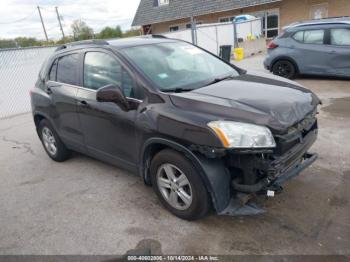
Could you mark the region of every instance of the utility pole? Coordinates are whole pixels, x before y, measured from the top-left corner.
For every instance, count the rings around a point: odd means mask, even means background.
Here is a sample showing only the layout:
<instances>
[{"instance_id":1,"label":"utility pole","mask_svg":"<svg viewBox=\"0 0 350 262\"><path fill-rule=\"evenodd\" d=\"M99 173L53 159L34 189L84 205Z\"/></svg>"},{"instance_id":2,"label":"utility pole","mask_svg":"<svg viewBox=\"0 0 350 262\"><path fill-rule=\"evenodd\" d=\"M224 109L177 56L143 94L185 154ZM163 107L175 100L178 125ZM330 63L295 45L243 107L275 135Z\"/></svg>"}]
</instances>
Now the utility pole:
<instances>
[{"instance_id":1,"label":"utility pole","mask_svg":"<svg viewBox=\"0 0 350 262\"><path fill-rule=\"evenodd\" d=\"M48 42L48 38L46 30L44 24L40 9L40 8L38 5L37 7L39 14L43 29L46 39L47 43Z\"/></svg>"},{"instance_id":2,"label":"utility pole","mask_svg":"<svg viewBox=\"0 0 350 262\"><path fill-rule=\"evenodd\" d=\"M239 47L238 45L238 41L237 26L236 22L233 18L233 22L234 36L234 48L238 48Z\"/></svg>"},{"instance_id":3,"label":"utility pole","mask_svg":"<svg viewBox=\"0 0 350 262\"><path fill-rule=\"evenodd\" d=\"M191 1L192 7L192 12L190 20L191 24L191 32L192 44L197 45L197 36L196 21L194 17L194 11L195 7L194 4L194 0Z\"/></svg>"},{"instance_id":4,"label":"utility pole","mask_svg":"<svg viewBox=\"0 0 350 262\"><path fill-rule=\"evenodd\" d=\"M65 37L63 29L61 22L61 19L58 11L58 7L56 5L55 9L56 11L57 17L59 24L62 34L64 40Z\"/></svg>"},{"instance_id":5,"label":"utility pole","mask_svg":"<svg viewBox=\"0 0 350 262\"><path fill-rule=\"evenodd\" d=\"M196 37L196 24L195 20L193 16L191 16L191 32L192 44L196 45L197 44Z\"/></svg>"}]
</instances>

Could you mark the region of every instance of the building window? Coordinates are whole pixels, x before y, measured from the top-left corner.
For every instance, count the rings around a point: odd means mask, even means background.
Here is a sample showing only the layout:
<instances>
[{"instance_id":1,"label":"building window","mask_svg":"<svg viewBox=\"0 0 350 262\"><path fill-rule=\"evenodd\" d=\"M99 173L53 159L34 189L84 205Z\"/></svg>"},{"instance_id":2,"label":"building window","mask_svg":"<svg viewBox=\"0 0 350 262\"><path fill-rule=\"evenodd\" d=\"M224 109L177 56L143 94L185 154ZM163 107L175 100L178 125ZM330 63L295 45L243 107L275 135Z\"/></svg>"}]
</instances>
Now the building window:
<instances>
[{"instance_id":1,"label":"building window","mask_svg":"<svg viewBox=\"0 0 350 262\"><path fill-rule=\"evenodd\" d=\"M266 38L270 39L275 37L278 36L279 32L279 24L280 16L279 9L275 9L271 10L268 10L250 14L261 18L262 18L263 26L263 34L264 34Z\"/></svg>"},{"instance_id":2,"label":"building window","mask_svg":"<svg viewBox=\"0 0 350 262\"><path fill-rule=\"evenodd\" d=\"M170 32L173 32L181 30L186 30L191 29L191 23L186 23L188 24L179 24L170 26L169 29ZM198 25L203 24L203 21L195 21L195 24Z\"/></svg>"},{"instance_id":3,"label":"building window","mask_svg":"<svg viewBox=\"0 0 350 262\"><path fill-rule=\"evenodd\" d=\"M185 25L185 29L191 29L191 23L189 23ZM201 21L196 21L195 23L196 25L200 25L204 23Z\"/></svg>"},{"instance_id":4,"label":"building window","mask_svg":"<svg viewBox=\"0 0 350 262\"><path fill-rule=\"evenodd\" d=\"M328 5L329 4L326 3L322 4L312 5L310 9L310 18L313 19L318 19L327 18L328 16Z\"/></svg>"},{"instance_id":5,"label":"building window","mask_svg":"<svg viewBox=\"0 0 350 262\"><path fill-rule=\"evenodd\" d=\"M167 5L169 4L169 0L158 0L158 6Z\"/></svg>"},{"instance_id":6,"label":"building window","mask_svg":"<svg viewBox=\"0 0 350 262\"><path fill-rule=\"evenodd\" d=\"M174 32L179 30L179 26L170 26L169 29L170 32Z\"/></svg>"},{"instance_id":7,"label":"building window","mask_svg":"<svg viewBox=\"0 0 350 262\"><path fill-rule=\"evenodd\" d=\"M219 18L219 22L222 23L231 22L236 18L233 16L231 17L223 17Z\"/></svg>"}]
</instances>

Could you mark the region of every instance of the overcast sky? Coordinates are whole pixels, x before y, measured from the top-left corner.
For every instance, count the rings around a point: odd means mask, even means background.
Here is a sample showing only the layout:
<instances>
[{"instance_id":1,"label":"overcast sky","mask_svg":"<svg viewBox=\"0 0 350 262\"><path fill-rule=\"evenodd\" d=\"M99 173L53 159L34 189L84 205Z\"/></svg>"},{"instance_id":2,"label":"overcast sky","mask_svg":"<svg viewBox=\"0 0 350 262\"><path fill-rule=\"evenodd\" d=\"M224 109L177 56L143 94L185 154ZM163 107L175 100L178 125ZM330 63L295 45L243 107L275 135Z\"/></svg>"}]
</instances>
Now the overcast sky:
<instances>
[{"instance_id":1,"label":"overcast sky","mask_svg":"<svg viewBox=\"0 0 350 262\"><path fill-rule=\"evenodd\" d=\"M49 39L59 39L61 35L55 11L55 6L57 6L60 14L63 19L63 25L65 34L71 34L71 30L70 26L73 20L77 19L81 19L94 29L95 32L99 32L103 27L120 25L123 30L129 29L140 0L1 0L0 15L0 39L7 38L13 38L19 36L35 37L41 39L45 39L37 8L38 4L40 6L43 18Z\"/></svg>"}]
</instances>

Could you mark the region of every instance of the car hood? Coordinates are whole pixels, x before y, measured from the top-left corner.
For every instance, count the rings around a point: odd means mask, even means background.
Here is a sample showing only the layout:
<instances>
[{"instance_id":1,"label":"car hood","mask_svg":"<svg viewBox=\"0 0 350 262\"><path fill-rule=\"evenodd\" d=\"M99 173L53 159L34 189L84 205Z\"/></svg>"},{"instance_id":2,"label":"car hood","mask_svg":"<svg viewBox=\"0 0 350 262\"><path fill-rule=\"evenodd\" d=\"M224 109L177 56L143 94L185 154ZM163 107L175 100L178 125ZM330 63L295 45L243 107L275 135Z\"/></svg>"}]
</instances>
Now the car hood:
<instances>
[{"instance_id":1,"label":"car hood","mask_svg":"<svg viewBox=\"0 0 350 262\"><path fill-rule=\"evenodd\" d=\"M182 108L186 110L191 110L206 114L213 119L221 119L248 122L267 126L276 131L283 131L305 118L305 116L314 111L320 102L319 98L311 91L292 81L272 75L259 72L248 72L230 80L225 80L208 86L184 93L173 93L170 97L174 105Z\"/></svg>"}]
</instances>

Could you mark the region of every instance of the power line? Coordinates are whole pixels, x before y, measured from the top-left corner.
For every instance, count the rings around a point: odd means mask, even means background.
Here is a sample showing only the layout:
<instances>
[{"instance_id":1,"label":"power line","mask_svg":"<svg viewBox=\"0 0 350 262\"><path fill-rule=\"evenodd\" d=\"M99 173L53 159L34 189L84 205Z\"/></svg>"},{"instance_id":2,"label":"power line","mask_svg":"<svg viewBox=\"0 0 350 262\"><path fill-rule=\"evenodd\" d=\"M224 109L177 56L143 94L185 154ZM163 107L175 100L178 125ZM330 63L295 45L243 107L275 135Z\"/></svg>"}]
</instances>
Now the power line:
<instances>
[{"instance_id":1,"label":"power line","mask_svg":"<svg viewBox=\"0 0 350 262\"><path fill-rule=\"evenodd\" d=\"M75 16L70 15L66 15L66 14L63 16L73 19L79 19L83 21L104 22L108 22L112 20L116 21L117 20L128 20L130 19L124 18L107 18L101 19L85 18L79 17L79 18Z\"/></svg>"},{"instance_id":2,"label":"power line","mask_svg":"<svg viewBox=\"0 0 350 262\"><path fill-rule=\"evenodd\" d=\"M29 18L34 14L35 10L33 10L30 14L20 19L15 20L11 21L4 22L0 22L0 24L10 24L20 22L25 20Z\"/></svg>"}]
</instances>

